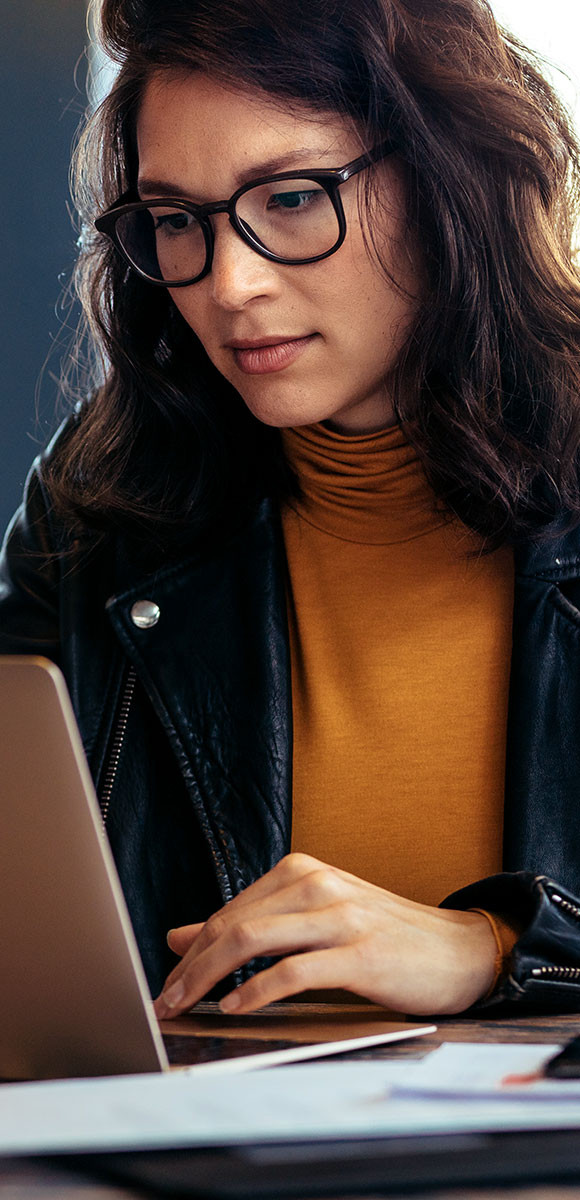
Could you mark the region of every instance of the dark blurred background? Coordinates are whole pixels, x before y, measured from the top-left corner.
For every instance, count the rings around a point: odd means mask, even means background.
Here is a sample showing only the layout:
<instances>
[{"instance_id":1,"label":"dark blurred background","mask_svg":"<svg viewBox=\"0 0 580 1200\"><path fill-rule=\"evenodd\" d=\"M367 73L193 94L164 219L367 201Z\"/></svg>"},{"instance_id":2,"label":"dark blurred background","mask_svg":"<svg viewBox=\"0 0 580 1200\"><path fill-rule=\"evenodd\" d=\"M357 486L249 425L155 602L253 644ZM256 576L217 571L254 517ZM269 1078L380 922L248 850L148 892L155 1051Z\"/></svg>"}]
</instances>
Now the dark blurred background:
<instances>
[{"instance_id":1,"label":"dark blurred background","mask_svg":"<svg viewBox=\"0 0 580 1200\"><path fill-rule=\"evenodd\" d=\"M0 526L4 529L19 500L29 464L56 425L57 386L53 376L58 375L64 344L71 335L62 329L64 315L58 302L69 279L74 258L76 236L68 212L68 174L72 141L86 103L86 14L84 0L0 0L0 102L2 115L0 139L1 184L0 221ZM67 313L67 323L75 324L77 311Z\"/></svg>"}]
</instances>

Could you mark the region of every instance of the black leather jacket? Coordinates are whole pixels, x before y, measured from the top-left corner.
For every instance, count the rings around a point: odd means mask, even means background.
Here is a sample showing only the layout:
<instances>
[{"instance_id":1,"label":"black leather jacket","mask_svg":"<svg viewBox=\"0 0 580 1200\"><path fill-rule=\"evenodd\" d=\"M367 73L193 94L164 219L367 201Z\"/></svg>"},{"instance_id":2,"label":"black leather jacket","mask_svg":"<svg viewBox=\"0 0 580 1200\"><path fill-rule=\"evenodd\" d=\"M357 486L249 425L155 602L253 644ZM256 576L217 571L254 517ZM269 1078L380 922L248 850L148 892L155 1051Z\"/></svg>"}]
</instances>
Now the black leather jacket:
<instances>
[{"instance_id":1,"label":"black leather jacket","mask_svg":"<svg viewBox=\"0 0 580 1200\"><path fill-rule=\"evenodd\" d=\"M285 553L278 511L271 501L263 499L253 518L234 537L155 570L147 569L126 537L110 535L91 554L72 555L63 532L49 512L38 459L30 473L24 501L8 532L0 564L0 653L41 653L57 662L65 674L98 794L111 802L109 830L141 950L147 961L147 939L164 938L166 920L184 923L201 919L270 868L290 849L291 821L292 710L285 591ZM452 908L482 907L515 914L525 928L513 952L511 971L484 1006L499 1012L510 1006L580 1011L580 712L580 529L541 546L516 550L514 627L506 766L504 873L471 885L443 901ZM172 912L160 912L147 900L175 882L167 856L182 857L182 878L192 878L189 896L181 889ZM148 887L136 879L141 867L132 855L133 835L146 843ZM156 991L170 965L151 954L150 985ZM143 626L143 601L156 605L150 624ZM126 786L111 781L120 770ZM118 809L119 793L131 799ZM162 796L165 825L158 823Z\"/></svg>"}]
</instances>

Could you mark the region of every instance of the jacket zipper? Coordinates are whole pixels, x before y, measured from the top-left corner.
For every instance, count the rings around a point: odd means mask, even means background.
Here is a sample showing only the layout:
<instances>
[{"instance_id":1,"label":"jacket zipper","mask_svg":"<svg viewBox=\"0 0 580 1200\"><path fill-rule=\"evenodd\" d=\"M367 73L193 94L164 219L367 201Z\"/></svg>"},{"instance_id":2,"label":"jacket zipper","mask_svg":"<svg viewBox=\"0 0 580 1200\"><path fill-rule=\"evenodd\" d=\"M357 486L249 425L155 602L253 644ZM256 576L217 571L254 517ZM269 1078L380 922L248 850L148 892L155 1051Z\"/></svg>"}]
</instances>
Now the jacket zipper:
<instances>
[{"instance_id":1,"label":"jacket zipper","mask_svg":"<svg viewBox=\"0 0 580 1200\"><path fill-rule=\"evenodd\" d=\"M580 921L580 907L579 907L564 899L557 893L550 892L549 894L550 898L555 905L570 915L576 920Z\"/></svg>"},{"instance_id":2,"label":"jacket zipper","mask_svg":"<svg viewBox=\"0 0 580 1200\"><path fill-rule=\"evenodd\" d=\"M534 978L566 980L572 982L576 982L580 981L580 968L566 967L545 967L533 968L530 975Z\"/></svg>"},{"instance_id":3,"label":"jacket zipper","mask_svg":"<svg viewBox=\"0 0 580 1200\"><path fill-rule=\"evenodd\" d=\"M572 982L576 982L580 981L580 967L552 966L554 967L541 967L532 969L531 974L533 978L551 979L555 979ZM557 893L548 891L548 895L554 904L568 914L575 920L580 921L580 907L566 900Z\"/></svg>"},{"instance_id":4,"label":"jacket zipper","mask_svg":"<svg viewBox=\"0 0 580 1200\"><path fill-rule=\"evenodd\" d=\"M110 744L110 750L100 798L100 804L103 826L106 826L109 813L111 798L119 764L127 727L130 710L136 683L136 672L134 666L129 666L122 692L117 714L116 726Z\"/></svg>"}]
</instances>

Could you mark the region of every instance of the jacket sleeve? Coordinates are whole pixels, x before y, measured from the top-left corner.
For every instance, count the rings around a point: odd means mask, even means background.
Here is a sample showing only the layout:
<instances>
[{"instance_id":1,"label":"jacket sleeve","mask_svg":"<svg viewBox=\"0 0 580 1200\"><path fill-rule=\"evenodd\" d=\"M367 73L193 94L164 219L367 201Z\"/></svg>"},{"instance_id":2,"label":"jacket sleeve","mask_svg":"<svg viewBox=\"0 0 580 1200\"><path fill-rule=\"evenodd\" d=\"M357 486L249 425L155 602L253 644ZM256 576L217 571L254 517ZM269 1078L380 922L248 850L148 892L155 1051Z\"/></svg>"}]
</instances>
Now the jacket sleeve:
<instances>
[{"instance_id":1,"label":"jacket sleeve","mask_svg":"<svg viewBox=\"0 0 580 1200\"><path fill-rule=\"evenodd\" d=\"M513 947L508 967L492 992L469 1011L496 1009L500 1012L530 1011L557 1012L580 1011L580 900L548 877L525 871L496 875L470 885L452 894L443 901L442 907L464 910L476 908L498 913L508 913L523 931Z\"/></svg>"},{"instance_id":2,"label":"jacket sleeve","mask_svg":"<svg viewBox=\"0 0 580 1200\"><path fill-rule=\"evenodd\" d=\"M0 654L39 654L58 662L60 645L58 599L61 568L58 547L52 533L48 504L41 478L42 459L38 458L33 465L27 480L23 500L7 530L0 554Z\"/></svg>"}]
</instances>

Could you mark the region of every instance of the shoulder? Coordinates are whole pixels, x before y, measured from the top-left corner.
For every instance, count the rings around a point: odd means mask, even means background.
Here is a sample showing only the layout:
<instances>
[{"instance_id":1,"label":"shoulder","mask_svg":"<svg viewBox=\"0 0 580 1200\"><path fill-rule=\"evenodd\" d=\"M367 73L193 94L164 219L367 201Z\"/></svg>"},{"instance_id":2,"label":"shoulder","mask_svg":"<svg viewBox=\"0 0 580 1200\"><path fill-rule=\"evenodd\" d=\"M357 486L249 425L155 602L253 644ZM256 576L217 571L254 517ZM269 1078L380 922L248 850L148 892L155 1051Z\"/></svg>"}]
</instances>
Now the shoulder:
<instances>
[{"instance_id":1,"label":"shoulder","mask_svg":"<svg viewBox=\"0 0 580 1200\"><path fill-rule=\"evenodd\" d=\"M516 572L523 576L533 576L549 580L568 574L580 575L580 522L565 511L547 530L536 538L525 539L515 547L515 558Z\"/></svg>"},{"instance_id":2,"label":"shoulder","mask_svg":"<svg viewBox=\"0 0 580 1200\"><path fill-rule=\"evenodd\" d=\"M34 461L27 477L22 501L7 529L0 552L0 652L4 654L17 653L42 653L58 661L59 633L59 608L60 564L64 548L63 532L55 524L43 478L43 463L51 452L49 445ZM66 437L66 421L57 432L56 437Z\"/></svg>"},{"instance_id":3,"label":"shoulder","mask_svg":"<svg viewBox=\"0 0 580 1200\"><path fill-rule=\"evenodd\" d=\"M48 443L33 461L27 476L20 504L7 528L0 551L0 600L4 599L7 593L14 589L24 591L34 583L33 591L50 587L56 589L63 574L68 573L75 554L75 540L64 521L59 518L48 484L51 464L56 456L66 451L66 445L80 422L82 413L80 405L65 417Z\"/></svg>"},{"instance_id":4,"label":"shoulder","mask_svg":"<svg viewBox=\"0 0 580 1200\"><path fill-rule=\"evenodd\" d=\"M17 547L23 551L27 548L31 551L44 552L48 555L58 550L58 538L54 527L52 507L44 480L44 473L46 464L70 435L75 417L72 413L60 426L49 443L34 460L27 475L21 502L12 519L5 534L2 553L5 558L7 551L13 551Z\"/></svg>"}]
</instances>

